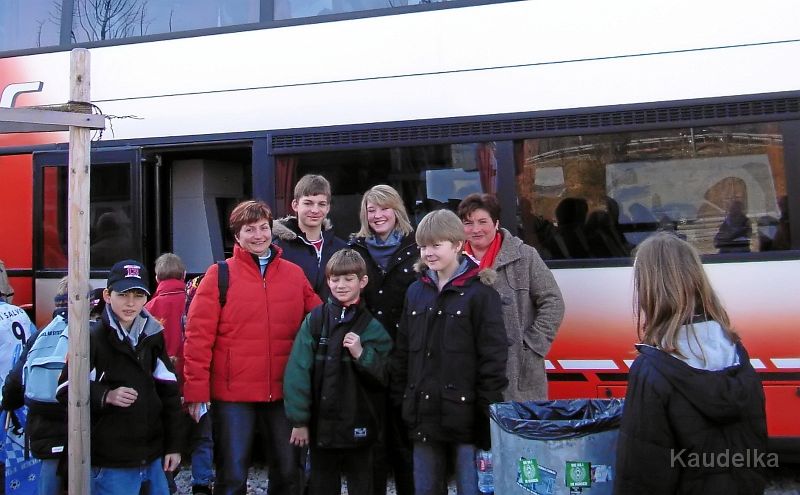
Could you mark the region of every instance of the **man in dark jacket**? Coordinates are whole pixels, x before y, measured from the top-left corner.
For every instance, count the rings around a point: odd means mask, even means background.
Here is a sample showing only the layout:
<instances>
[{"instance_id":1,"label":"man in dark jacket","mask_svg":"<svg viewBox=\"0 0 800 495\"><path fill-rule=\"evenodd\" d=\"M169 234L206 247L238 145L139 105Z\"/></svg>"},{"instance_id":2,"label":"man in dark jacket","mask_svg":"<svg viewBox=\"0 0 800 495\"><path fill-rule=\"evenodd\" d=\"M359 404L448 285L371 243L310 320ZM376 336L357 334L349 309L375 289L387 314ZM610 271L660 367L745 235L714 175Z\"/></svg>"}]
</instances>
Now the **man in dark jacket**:
<instances>
[{"instance_id":1,"label":"man in dark jacket","mask_svg":"<svg viewBox=\"0 0 800 495\"><path fill-rule=\"evenodd\" d=\"M328 181L320 175L306 175L301 178L295 186L292 207L297 216L283 218L275 221L273 227L274 243L282 248L284 259L300 266L317 294L324 302L329 294L325 276L325 266L333 253L346 247L346 242L335 236L327 216L330 211L331 187Z\"/></svg>"}]
</instances>

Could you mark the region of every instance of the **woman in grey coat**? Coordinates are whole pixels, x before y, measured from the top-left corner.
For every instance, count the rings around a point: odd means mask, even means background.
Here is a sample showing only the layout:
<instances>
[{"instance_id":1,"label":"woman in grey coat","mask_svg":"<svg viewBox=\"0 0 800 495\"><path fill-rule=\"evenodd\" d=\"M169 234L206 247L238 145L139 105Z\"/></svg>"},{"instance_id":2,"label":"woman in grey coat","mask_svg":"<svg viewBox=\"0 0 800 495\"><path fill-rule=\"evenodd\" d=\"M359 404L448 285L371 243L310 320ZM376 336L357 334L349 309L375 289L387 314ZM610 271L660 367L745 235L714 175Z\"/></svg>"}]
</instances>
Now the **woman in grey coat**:
<instances>
[{"instance_id":1,"label":"woman in grey coat","mask_svg":"<svg viewBox=\"0 0 800 495\"><path fill-rule=\"evenodd\" d=\"M509 384L504 394L504 400L511 401L547 400L547 380L544 359L556 335L564 314L564 304L560 290L552 274L536 250L505 229L499 227L500 207L494 195L474 193L464 198L458 208L458 214L464 224L466 236L465 253L480 265L482 279L492 285L501 296L503 317L509 342L507 373Z\"/></svg>"}]
</instances>

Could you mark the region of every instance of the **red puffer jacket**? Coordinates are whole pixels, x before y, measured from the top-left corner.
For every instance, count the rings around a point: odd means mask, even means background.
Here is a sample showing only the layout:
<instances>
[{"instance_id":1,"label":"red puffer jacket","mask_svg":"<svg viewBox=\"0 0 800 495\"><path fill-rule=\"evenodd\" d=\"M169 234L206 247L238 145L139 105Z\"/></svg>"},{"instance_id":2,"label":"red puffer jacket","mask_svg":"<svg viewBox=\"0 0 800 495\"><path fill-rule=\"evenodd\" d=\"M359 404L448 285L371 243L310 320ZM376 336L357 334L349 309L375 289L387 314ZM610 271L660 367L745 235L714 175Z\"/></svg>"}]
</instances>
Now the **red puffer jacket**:
<instances>
[{"instance_id":1,"label":"red puffer jacket","mask_svg":"<svg viewBox=\"0 0 800 495\"><path fill-rule=\"evenodd\" d=\"M230 273L226 304L220 309L218 285L218 265L212 264L201 282L191 305L185 331L186 339L184 347L184 398L187 403L206 402L210 399L234 402L268 402L283 399L283 374L297 332L306 314L321 302L298 266L281 258L281 248L271 245L272 255L263 278L256 260L250 253L236 245L233 257L227 260Z\"/></svg>"}]
</instances>

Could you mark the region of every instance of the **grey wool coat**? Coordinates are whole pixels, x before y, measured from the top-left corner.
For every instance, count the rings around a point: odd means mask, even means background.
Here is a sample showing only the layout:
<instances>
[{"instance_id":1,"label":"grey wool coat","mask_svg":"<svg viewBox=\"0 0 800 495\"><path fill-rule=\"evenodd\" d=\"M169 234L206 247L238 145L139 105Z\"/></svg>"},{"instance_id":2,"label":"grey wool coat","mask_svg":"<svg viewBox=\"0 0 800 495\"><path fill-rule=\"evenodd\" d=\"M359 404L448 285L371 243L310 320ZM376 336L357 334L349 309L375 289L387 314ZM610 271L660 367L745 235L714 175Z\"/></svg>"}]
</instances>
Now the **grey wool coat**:
<instances>
[{"instance_id":1,"label":"grey wool coat","mask_svg":"<svg viewBox=\"0 0 800 495\"><path fill-rule=\"evenodd\" d=\"M564 316L564 305L561 292L551 272L536 250L504 228L500 230L504 239L492 268L483 270L480 275L482 280L489 283L501 296L503 317L509 343L507 367L508 386L504 393L504 401L547 400L547 380L544 361Z\"/></svg>"}]
</instances>

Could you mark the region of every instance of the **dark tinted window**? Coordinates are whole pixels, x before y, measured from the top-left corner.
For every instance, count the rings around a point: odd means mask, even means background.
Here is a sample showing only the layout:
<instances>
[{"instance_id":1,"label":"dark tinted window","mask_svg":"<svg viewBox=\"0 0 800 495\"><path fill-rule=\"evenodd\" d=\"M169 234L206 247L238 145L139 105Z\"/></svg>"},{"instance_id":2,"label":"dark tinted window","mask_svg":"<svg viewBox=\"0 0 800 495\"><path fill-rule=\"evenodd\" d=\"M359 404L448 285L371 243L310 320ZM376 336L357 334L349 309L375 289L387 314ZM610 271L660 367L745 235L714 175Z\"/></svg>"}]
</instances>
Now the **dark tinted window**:
<instances>
[{"instance_id":1,"label":"dark tinted window","mask_svg":"<svg viewBox=\"0 0 800 495\"><path fill-rule=\"evenodd\" d=\"M131 223L132 205L130 194L130 167L127 163L93 166L91 172L90 209L90 261L92 269L109 268L114 262L127 258L140 258L140 242L134 242ZM62 166L50 166L43 170L43 194L42 245L43 269L67 269L67 168Z\"/></svg>"},{"instance_id":2,"label":"dark tinted window","mask_svg":"<svg viewBox=\"0 0 800 495\"><path fill-rule=\"evenodd\" d=\"M443 207L455 210L462 198L473 192L495 192L497 163L494 143L459 144L337 152L277 157L276 217L292 214L291 204L295 182L305 174L316 173L325 176L331 183L333 195L330 217L338 236L344 237L359 230L359 209L363 193L375 184L388 184L397 189L403 199L411 221L415 224L429 211Z\"/></svg>"}]
</instances>

